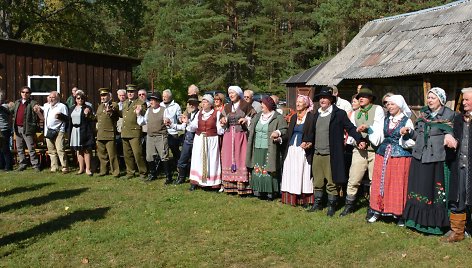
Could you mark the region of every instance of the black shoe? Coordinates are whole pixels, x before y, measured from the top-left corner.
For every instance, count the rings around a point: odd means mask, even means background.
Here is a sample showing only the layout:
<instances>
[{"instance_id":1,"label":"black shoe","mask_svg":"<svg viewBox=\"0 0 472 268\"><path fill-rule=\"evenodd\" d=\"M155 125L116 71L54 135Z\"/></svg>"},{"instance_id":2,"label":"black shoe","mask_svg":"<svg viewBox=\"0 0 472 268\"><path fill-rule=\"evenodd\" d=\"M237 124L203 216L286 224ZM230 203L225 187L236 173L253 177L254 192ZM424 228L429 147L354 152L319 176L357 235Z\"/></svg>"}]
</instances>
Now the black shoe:
<instances>
[{"instance_id":1,"label":"black shoe","mask_svg":"<svg viewBox=\"0 0 472 268\"><path fill-rule=\"evenodd\" d=\"M98 177L103 177L107 175L108 174L100 173L99 172Z\"/></svg>"},{"instance_id":2,"label":"black shoe","mask_svg":"<svg viewBox=\"0 0 472 268\"><path fill-rule=\"evenodd\" d=\"M161 161L162 165L163 164L164 170L166 177L165 185L171 184L173 183L172 174L169 161Z\"/></svg>"},{"instance_id":3,"label":"black shoe","mask_svg":"<svg viewBox=\"0 0 472 268\"><path fill-rule=\"evenodd\" d=\"M197 189L197 185L195 184L191 184L190 189L189 187L189 191L195 191Z\"/></svg>"},{"instance_id":4,"label":"black shoe","mask_svg":"<svg viewBox=\"0 0 472 268\"><path fill-rule=\"evenodd\" d=\"M346 204L344 209L339 216L341 217L345 216L354 212L354 208L352 204Z\"/></svg>"},{"instance_id":5,"label":"black shoe","mask_svg":"<svg viewBox=\"0 0 472 268\"><path fill-rule=\"evenodd\" d=\"M157 179L158 178L154 175L150 173L149 173L146 179L146 181L152 181Z\"/></svg>"}]
</instances>

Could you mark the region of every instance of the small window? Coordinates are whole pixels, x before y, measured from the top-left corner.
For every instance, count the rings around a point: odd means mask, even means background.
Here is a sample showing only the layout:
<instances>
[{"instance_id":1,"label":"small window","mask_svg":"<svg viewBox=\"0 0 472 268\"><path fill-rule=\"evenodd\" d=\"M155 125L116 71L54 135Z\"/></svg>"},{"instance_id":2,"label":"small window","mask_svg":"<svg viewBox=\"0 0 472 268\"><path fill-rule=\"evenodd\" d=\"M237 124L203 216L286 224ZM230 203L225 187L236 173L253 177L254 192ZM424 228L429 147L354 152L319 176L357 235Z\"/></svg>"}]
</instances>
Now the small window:
<instances>
[{"instance_id":1,"label":"small window","mask_svg":"<svg viewBox=\"0 0 472 268\"><path fill-rule=\"evenodd\" d=\"M52 91L56 91L60 94L60 77L58 76L42 76L34 75L32 76L28 76L28 85L31 89L32 94L30 95L48 95Z\"/></svg>"}]
</instances>

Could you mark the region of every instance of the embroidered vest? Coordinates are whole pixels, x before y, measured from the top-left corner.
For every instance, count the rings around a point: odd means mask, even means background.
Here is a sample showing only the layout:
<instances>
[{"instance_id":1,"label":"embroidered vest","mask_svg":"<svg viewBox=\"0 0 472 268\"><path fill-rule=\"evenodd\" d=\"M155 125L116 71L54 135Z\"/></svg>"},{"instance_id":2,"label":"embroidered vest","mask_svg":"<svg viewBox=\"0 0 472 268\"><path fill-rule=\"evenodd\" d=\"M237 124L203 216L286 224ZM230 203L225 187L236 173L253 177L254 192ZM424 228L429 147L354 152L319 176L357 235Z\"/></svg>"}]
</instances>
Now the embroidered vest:
<instances>
[{"instance_id":1,"label":"embroidered vest","mask_svg":"<svg viewBox=\"0 0 472 268\"><path fill-rule=\"evenodd\" d=\"M390 121L388 117L385 118L383 132L384 130L384 141L380 144L376 153L381 155L385 155L386 148L390 144L392 148L391 157L412 157L411 152L405 149L399 145L399 140L401 136L400 133L400 129L405 126L408 119L405 115L397 126L392 130L389 129L389 121Z\"/></svg>"},{"instance_id":2,"label":"embroidered vest","mask_svg":"<svg viewBox=\"0 0 472 268\"><path fill-rule=\"evenodd\" d=\"M203 120L203 113L200 113L198 119L198 127L195 134L200 135L201 133L205 133L207 137L216 136L217 136L217 125L216 127L217 119L217 113L218 112L214 111L213 112L207 120Z\"/></svg>"}]
</instances>

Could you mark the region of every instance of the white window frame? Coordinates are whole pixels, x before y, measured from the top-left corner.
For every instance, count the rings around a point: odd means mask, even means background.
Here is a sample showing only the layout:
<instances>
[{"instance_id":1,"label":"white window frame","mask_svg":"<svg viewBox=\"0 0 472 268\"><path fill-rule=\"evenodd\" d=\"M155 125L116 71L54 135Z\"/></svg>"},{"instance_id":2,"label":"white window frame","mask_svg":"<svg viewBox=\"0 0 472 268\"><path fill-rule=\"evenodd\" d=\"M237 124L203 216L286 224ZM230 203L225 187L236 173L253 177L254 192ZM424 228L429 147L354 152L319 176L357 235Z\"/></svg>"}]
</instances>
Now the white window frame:
<instances>
[{"instance_id":1,"label":"white window frame","mask_svg":"<svg viewBox=\"0 0 472 268\"><path fill-rule=\"evenodd\" d=\"M34 92L34 90L31 86L31 79L43 78L50 79L55 78L56 80L56 84L57 92L60 93L60 76L56 76L40 75L32 75L28 77L27 83L28 81L28 87L30 87L32 92L31 91L31 95L47 96L51 92Z\"/></svg>"}]
</instances>

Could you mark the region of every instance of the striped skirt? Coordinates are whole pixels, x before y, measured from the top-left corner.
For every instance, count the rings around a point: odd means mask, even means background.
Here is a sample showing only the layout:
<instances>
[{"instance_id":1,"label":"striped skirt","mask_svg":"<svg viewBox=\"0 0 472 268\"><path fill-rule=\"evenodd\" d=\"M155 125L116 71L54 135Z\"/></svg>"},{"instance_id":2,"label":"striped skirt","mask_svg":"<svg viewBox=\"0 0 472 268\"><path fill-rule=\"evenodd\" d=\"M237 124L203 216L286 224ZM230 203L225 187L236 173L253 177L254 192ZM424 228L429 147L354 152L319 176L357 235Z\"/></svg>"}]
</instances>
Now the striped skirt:
<instances>
[{"instance_id":1,"label":"striped skirt","mask_svg":"<svg viewBox=\"0 0 472 268\"><path fill-rule=\"evenodd\" d=\"M411 161L411 157L390 157L384 168L384 156L377 154L375 155L374 170L371 184L370 207L374 212L384 216L394 216L401 217L406 203L409 170Z\"/></svg>"}]
</instances>

